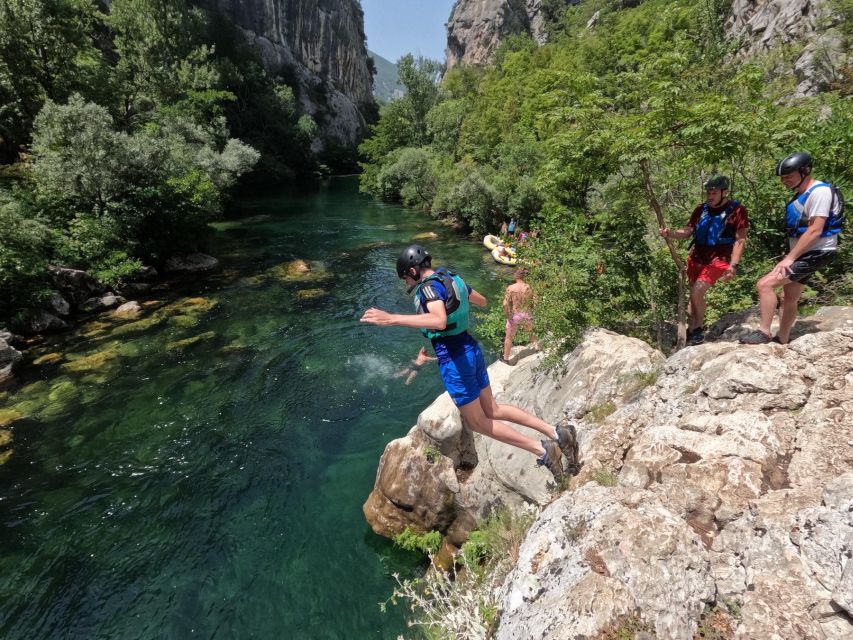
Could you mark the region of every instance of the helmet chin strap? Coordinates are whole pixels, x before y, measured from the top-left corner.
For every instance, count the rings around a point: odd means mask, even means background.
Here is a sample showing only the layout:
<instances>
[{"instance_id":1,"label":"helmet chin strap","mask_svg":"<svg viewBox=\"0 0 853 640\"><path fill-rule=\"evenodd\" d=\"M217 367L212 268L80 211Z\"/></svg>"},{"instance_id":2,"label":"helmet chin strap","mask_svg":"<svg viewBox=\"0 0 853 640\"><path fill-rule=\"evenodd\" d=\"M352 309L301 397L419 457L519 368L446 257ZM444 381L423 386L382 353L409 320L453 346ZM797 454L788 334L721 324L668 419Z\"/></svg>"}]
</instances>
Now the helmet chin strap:
<instances>
[{"instance_id":1,"label":"helmet chin strap","mask_svg":"<svg viewBox=\"0 0 853 640\"><path fill-rule=\"evenodd\" d=\"M810 170L808 168L804 169L799 169L799 173L802 179L791 189L795 191L798 190L803 183L810 174Z\"/></svg>"},{"instance_id":2,"label":"helmet chin strap","mask_svg":"<svg viewBox=\"0 0 853 640\"><path fill-rule=\"evenodd\" d=\"M415 269L416 275L415 273L414 279L417 281L407 289L407 294L410 294L418 285L422 279L420 265L411 267L409 267Z\"/></svg>"}]
</instances>

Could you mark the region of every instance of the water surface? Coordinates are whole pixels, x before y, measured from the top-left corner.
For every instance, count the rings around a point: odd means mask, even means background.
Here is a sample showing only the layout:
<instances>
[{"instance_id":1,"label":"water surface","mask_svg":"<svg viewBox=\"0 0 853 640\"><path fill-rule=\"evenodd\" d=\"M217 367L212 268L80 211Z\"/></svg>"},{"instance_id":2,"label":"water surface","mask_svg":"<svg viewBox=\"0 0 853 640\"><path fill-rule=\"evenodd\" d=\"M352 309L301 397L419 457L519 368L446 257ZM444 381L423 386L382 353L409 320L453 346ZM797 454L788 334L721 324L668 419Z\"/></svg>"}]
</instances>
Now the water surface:
<instances>
[{"instance_id":1,"label":"water surface","mask_svg":"<svg viewBox=\"0 0 853 640\"><path fill-rule=\"evenodd\" d=\"M411 575L418 570L419 557L396 549L370 531L360 509L373 484L378 459L387 441L405 434L421 411L442 389L434 364L429 364L410 387L394 376L425 342L416 331L359 324L358 317L370 305L408 313L412 305L394 271L395 256L417 234L434 231L439 238L425 241L439 262L458 269L475 288L494 298L508 280L509 269L495 265L479 243L414 212L374 202L358 194L354 180L346 178L308 195L265 197L239 203L239 214L215 225L214 252L224 261L221 273L174 282L148 299L152 302L140 318L118 322L96 317L73 334L61 336L33 352L60 359L24 370L16 387L0 394L0 410L12 408L26 416L11 424L11 454L0 468L0 637L7 639L68 638L395 638L405 632L404 609L378 610L393 590L393 572ZM308 277L297 275L291 263L299 258L312 267Z\"/></svg>"}]
</instances>

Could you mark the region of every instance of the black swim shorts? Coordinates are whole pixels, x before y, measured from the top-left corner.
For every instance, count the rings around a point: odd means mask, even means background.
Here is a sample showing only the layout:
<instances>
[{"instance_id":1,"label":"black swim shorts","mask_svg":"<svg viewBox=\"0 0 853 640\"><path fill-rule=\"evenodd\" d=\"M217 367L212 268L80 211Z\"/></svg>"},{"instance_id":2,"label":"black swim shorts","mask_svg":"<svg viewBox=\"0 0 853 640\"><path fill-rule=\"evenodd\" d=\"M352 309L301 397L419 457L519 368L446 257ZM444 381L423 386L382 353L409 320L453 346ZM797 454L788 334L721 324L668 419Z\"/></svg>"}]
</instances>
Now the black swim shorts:
<instances>
[{"instance_id":1,"label":"black swim shorts","mask_svg":"<svg viewBox=\"0 0 853 640\"><path fill-rule=\"evenodd\" d=\"M792 282L796 282L805 285L814 273L828 264L835 258L837 251L832 250L828 251L815 250L804 253L792 264L788 277Z\"/></svg>"}]
</instances>

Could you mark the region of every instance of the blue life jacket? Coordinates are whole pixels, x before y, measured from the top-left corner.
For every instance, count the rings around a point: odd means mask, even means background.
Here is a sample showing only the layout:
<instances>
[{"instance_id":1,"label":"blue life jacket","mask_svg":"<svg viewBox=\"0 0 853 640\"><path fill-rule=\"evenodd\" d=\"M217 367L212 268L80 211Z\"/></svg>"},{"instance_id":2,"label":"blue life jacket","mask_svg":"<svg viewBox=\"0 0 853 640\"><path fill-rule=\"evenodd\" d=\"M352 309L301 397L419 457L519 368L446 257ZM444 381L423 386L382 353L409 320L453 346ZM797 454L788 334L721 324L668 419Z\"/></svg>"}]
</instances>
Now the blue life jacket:
<instances>
[{"instance_id":1,"label":"blue life jacket","mask_svg":"<svg viewBox=\"0 0 853 640\"><path fill-rule=\"evenodd\" d=\"M417 313L423 313L420 294L424 285L431 281L439 281L445 288L447 295L445 302L445 309L447 316L447 323L445 329L440 331L421 329L422 333L431 340L437 338L458 335L466 332L469 324L469 313L468 288L460 276L443 268L439 268L434 273L417 284L414 300Z\"/></svg>"},{"instance_id":2,"label":"blue life jacket","mask_svg":"<svg viewBox=\"0 0 853 640\"><path fill-rule=\"evenodd\" d=\"M828 237L840 233L843 227L844 219L844 202L843 197L837 187L828 183L818 182L807 190L789 201L786 206L786 229L789 237L800 237L808 230L809 217L804 213L805 204L814 189L821 187L826 187L831 189L833 196L830 207L830 211L825 223L821 237Z\"/></svg>"},{"instance_id":3,"label":"blue life jacket","mask_svg":"<svg viewBox=\"0 0 853 640\"><path fill-rule=\"evenodd\" d=\"M732 200L723 211L712 213L707 202L703 204L702 213L693 232L695 244L702 246L733 245L735 241L734 231L725 223L728 217L741 202Z\"/></svg>"}]
</instances>

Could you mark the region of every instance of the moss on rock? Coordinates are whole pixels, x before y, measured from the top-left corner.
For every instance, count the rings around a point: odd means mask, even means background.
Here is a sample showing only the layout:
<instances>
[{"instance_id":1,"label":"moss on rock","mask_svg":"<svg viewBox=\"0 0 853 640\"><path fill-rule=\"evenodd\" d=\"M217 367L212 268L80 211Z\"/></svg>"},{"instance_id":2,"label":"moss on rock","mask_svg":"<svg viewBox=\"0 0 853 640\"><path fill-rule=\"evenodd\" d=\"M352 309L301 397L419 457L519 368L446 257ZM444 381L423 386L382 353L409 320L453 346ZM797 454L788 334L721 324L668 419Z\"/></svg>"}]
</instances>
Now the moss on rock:
<instances>
[{"instance_id":1,"label":"moss on rock","mask_svg":"<svg viewBox=\"0 0 853 640\"><path fill-rule=\"evenodd\" d=\"M208 340L215 337L216 333L212 331L208 331L189 338L171 342L166 345L166 349L170 351L181 350L196 344L202 341Z\"/></svg>"}]
</instances>

